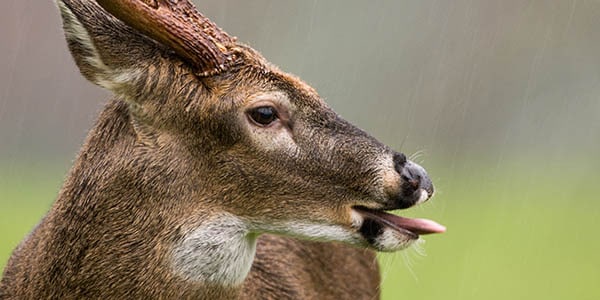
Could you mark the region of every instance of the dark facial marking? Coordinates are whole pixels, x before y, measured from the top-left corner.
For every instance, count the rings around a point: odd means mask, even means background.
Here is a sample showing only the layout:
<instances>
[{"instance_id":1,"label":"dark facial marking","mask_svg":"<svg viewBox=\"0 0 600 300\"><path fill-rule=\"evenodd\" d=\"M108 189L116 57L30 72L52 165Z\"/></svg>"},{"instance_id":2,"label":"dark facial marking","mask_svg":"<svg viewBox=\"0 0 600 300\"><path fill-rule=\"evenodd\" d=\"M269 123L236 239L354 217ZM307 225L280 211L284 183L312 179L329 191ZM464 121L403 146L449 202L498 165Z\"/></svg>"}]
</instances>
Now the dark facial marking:
<instances>
[{"instance_id":1,"label":"dark facial marking","mask_svg":"<svg viewBox=\"0 0 600 300\"><path fill-rule=\"evenodd\" d=\"M359 231L363 236L370 244L374 244L377 237L383 234L383 229L384 231L383 225L379 222L370 218L365 218L365 219L362 225L359 230Z\"/></svg>"}]
</instances>

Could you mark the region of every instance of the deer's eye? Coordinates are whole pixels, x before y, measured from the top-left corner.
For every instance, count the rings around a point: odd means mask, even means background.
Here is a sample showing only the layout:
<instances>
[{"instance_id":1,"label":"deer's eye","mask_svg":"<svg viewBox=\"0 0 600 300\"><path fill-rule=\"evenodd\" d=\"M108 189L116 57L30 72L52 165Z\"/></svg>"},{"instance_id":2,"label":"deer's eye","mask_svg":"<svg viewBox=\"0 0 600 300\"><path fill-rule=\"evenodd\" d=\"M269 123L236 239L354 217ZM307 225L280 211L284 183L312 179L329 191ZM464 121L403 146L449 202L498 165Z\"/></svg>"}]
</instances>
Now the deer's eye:
<instances>
[{"instance_id":1,"label":"deer's eye","mask_svg":"<svg viewBox=\"0 0 600 300\"><path fill-rule=\"evenodd\" d=\"M248 111L249 116L253 121L259 125L263 126L267 126L269 125L278 119L277 111L273 107L269 106L263 106L261 107L254 108Z\"/></svg>"}]
</instances>

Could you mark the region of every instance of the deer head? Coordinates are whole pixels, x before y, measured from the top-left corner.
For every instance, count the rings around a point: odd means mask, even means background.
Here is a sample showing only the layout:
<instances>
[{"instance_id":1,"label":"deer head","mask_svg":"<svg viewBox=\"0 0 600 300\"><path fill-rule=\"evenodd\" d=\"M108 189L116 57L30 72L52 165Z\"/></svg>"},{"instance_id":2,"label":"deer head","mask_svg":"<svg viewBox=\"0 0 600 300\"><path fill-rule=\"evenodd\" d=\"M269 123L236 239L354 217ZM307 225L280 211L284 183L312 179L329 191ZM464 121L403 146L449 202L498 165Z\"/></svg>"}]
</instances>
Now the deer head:
<instances>
[{"instance_id":1,"label":"deer head","mask_svg":"<svg viewBox=\"0 0 600 300\"><path fill-rule=\"evenodd\" d=\"M95 209L123 213L130 221L120 223L131 234L142 232L152 225L155 234L147 240L161 246L160 258L182 276L205 281L239 283L247 272L247 265L226 267L214 266L224 256L210 251L215 249L251 261L256 236L264 232L315 240L336 241L382 251L395 251L406 247L421 234L441 232L445 229L433 221L403 218L385 211L407 208L427 200L434 194L433 186L424 169L343 119L328 107L315 91L299 79L281 71L251 48L236 41L203 16L187 0L58 0L69 48L82 74L90 81L113 92L123 107L126 123L120 128L96 132L81 155L81 164L93 165L94 175L81 171L81 177L94 177L94 181L78 197L92 201ZM230 237L242 237L242 242L230 242ZM107 127L113 126L109 117L105 122Z\"/></svg>"}]
</instances>

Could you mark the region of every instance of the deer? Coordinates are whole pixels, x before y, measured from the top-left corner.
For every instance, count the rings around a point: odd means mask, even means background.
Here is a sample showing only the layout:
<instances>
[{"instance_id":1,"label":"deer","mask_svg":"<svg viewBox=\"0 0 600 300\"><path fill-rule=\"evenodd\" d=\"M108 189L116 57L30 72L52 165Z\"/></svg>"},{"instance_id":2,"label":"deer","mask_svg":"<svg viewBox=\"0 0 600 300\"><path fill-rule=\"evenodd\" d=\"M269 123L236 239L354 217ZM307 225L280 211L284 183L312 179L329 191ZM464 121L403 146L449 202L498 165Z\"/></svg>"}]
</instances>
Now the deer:
<instances>
[{"instance_id":1,"label":"deer","mask_svg":"<svg viewBox=\"0 0 600 300\"><path fill-rule=\"evenodd\" d=\"M220 29L186 0L57 0L69 51L84 78L113 93L88 135L50 210L13 252L0 280L0 299L377 299L380 295L380 276L376 253L403 250L420 239L420 235L445 232L445 227L431 220L402 217L389 211L412 207L431 199L435 189L425 169L340 117L319 96L316 91L300 79L278 69L256 51Z\"/></svg>"}]
</instances>

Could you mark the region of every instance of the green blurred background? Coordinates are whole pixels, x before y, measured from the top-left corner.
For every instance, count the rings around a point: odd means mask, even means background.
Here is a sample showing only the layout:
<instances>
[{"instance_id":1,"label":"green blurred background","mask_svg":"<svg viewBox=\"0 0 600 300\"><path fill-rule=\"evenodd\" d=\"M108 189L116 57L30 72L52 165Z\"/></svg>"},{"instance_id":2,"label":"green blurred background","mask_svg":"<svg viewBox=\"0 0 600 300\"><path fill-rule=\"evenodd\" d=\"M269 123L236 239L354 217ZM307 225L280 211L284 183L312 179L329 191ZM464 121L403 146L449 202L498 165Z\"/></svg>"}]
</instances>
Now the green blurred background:
<instances>
[{"instance_id":1,"label":"green blurred background","mask_svg":"<svg viewBox=\"0 0 600 300\"><path fill-rule=\"evenodd\" d=\"M428 169L437 189L436 197L426 204L401 214L435 219L448 227L447 234L425 237L426 243L401 253L381 255L384 299L600 299L600 201L600 159L600 1L427 1L270 0L242 1L195 1L204 13L240 40L250 44L283 69L296 74L314 86L337 112L389 145L408 154ZM88 129L109 94L83 80L71 59L62 36L59 17L51 0L5 0L0 15L0 162L0 270L13 249L49 208Z\"/></svg>"}]
</instances>

